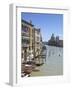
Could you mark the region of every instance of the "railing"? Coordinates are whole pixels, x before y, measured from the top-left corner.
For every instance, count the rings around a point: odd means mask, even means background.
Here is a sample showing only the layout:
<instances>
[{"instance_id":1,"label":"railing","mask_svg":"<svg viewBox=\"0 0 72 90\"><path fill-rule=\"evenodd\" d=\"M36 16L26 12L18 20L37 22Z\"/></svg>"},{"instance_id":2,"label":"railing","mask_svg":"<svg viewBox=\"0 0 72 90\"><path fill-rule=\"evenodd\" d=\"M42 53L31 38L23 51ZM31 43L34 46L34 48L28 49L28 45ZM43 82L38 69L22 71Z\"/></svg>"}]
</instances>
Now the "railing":
<instances>
[{"instance_id":1,"label":"railing","mask_svg":"<svg viewBox=\"0 0 72 90\"><path fill-rule=\"evenodd\" d=\"M22 39L27 39L28 41L29 37L30 36L22 36Z\"/></svg>"},{"instance_id":2,"label":"railing","mask_svg":"<svg viewBox=\"0 0 72 90\"><path fill-rule=\"evenodd\" d=\"M29 36L29 32L27 32L21 31L22 35L25 36Z\"/></svg>"},{"instance_id":3,"label":"railing","mask_svg":"<svg viewBox=\"0 0 72 90\"><path fill-rule=\"evenodd\" d=\"M29 44L25 43L22 43L22 47L29 47Z\"/></svg>"}]
</instances>

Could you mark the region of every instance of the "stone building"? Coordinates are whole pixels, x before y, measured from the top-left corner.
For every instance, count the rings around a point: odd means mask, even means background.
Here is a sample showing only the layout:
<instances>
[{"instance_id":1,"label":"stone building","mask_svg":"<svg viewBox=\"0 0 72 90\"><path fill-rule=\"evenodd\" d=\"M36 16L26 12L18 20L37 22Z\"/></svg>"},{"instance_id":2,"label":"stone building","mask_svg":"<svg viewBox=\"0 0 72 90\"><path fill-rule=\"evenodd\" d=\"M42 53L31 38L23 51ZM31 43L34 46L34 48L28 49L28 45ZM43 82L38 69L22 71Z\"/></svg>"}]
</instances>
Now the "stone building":
<instances>
[{"instance_id":1,"label":"stone building","mask_svg":"<svg viewBox=\"0 0 72 90\"><path fill-rule=\"evenodd\" d=\"M63 40L61 40L60 41L59 36L56 36L55 38L54 34L52 34L50 40L48 41L48 45L60 47L63 47Z\"/></svg>"},{"instance_id":2,"label":"stone building","mask_svg":"<svg viewBox=\"0 0 72 90\"><path fill-rule=\"evenodd\" d=\"M40 55L41 51L41 50L42 46L41 48L42 44L41 46L42 42L42 38L40 29L38 29L34 28L33 33L33 38L34 50L34 55L35 57L39 55Z\"/></svg>"},{"instance_id":3,"label":"stone building","mask_svg":"<svg viewBox=\"0 0 72 90\"><path fill-rule=\"evenodd\" d=\"M28 22L24 20L22 20L21 23L21 45L22 43L21 47L22 51L21 49L22 53L22 56L21 54L22 57L21 56L22 59L22 63L26 61L27 61L27 57L29 56L29 52L31 52L33 55L35 57L40 54L41 50L41 46L42 42L41 32L40 29L34 27L34 24L33 26L32 21Z\"/></svg>"},{"instance_id":4,"label":"stone building","mask_svg":"<svg viewBox=\"0 0 72 90\"><path fill-rule=\"evenodd\" d=\"M24 20L22 20L21 25L21 42L22 46L21 44L22 54L22 61L28 60L27 59L28 54L29 56L29 51L32 50L32 38L33 40L32 33L33 25L30 23Z\"/></svg>"}]
</instances>

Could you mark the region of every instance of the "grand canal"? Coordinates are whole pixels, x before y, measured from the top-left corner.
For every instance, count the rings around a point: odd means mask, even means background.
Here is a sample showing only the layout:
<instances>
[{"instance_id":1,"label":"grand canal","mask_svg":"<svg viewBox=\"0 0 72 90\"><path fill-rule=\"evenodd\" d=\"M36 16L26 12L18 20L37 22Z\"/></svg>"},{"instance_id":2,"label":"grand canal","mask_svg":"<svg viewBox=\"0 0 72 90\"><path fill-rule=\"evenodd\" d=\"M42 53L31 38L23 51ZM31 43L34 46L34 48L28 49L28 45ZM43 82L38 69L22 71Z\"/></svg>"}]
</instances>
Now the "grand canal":
<instances>
[{"instance_id":1,"label":"grand canal","mask_svg":"<svg viewBox=\"0 0 72 90\"><path fill-rule=\"evenodd\" d=\"M40 66L36 67L40 70L35 72L36 71L32 71L31 75L32 77L35 76L49 76L62 75L63 73L63 48L59 47L49 46L46 45L46 59L44 60L44 64Z\"/></svg>"}]
</instances>

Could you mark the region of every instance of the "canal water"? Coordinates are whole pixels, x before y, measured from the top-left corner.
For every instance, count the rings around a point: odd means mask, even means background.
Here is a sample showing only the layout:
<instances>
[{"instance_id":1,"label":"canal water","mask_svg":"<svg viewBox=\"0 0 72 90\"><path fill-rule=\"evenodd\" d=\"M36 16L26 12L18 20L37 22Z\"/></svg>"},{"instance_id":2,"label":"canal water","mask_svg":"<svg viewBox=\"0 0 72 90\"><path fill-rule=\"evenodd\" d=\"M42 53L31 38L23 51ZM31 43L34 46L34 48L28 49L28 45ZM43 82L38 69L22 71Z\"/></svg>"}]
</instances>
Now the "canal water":
<instances>
[{"instance_id":1,"label":"canal water","mask_svg":"<svg viewBox=\"0 0 72 90\"><path fill-rule=\"evenodd\" d=\"M43 65L36 67L40 70L35 72L34 70L31 74L31 76L50 76L63 75L63 48L59 47L49 46L46 45L46 58Z\"/></svg>"}]
</instances>

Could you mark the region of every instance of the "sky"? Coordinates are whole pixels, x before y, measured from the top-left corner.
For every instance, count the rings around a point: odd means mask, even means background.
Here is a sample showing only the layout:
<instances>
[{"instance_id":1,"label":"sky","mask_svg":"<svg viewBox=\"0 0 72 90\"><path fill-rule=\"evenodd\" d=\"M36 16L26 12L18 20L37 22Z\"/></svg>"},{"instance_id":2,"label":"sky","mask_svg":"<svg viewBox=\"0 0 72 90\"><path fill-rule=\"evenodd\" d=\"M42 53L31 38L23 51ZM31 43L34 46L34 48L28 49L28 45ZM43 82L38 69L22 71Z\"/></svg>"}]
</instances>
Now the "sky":
<instances>
[{"instance_id":1,"label":"sky","mask_svg":"<svg viewBox=\"0 0 72 90\"><path fill-rule=\"evenodd\" d=\"M30 13L22 12L21 15L21 19L25 20L29 22L30 22L31 19L33 25L35 26L33 27L40 28L41 29L42 39L44 41L48 41L50 38L53 32L55 36L59 36L60 39L63 39L63 14L50 14L46 13L48 14L40 13L42 14L38 13Z\"/></svg>"}]
</instances>

